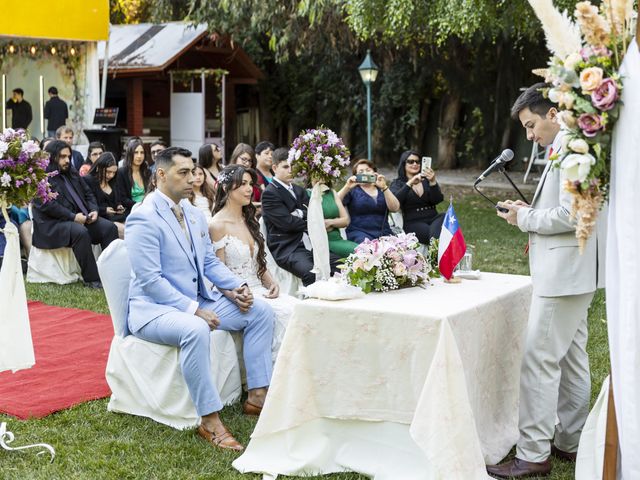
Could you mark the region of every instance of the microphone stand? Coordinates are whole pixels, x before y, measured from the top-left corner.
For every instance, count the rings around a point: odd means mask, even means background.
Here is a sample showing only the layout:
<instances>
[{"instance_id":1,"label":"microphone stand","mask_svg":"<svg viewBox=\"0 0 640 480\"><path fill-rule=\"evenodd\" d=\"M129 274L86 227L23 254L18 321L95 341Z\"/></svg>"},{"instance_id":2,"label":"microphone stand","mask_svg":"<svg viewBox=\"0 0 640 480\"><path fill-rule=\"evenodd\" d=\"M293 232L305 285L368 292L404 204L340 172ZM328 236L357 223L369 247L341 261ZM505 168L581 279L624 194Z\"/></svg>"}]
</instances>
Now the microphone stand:
<instances>
[{"instance_id":1,"label":"microphone stand","mask_svg":"<svg viewBox=\"0 0 640 480\"><path fill-rule=\"evenodd\" d=\"M497 170L505 176L511 185L525 203L529 205L529 202L523 194L512 180L505 170L504 166L502 166Z\"/></svg>"}]
</instances>

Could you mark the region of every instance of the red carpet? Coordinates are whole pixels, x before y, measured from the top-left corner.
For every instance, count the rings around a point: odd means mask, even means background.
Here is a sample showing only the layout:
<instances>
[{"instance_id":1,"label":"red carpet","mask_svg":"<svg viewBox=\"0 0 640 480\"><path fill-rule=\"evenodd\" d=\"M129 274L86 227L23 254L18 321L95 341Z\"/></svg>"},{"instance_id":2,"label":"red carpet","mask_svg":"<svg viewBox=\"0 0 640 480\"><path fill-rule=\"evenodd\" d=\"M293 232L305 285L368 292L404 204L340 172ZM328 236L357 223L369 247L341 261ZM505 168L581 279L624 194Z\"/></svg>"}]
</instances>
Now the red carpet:
<instances>
[{"instance_id":1,"label":"red carpet","mask_svg":"<svg viewBox=\"0 0 640 480\"><path fill-rule=\"evenodd\" d=\"M39 302L29 302L28 306L36 363L32 368L14 373L7 371L0 373L0 412L8 414L22 419L43 417L52 413L86 401L106 397L111 393L105 379L105 370L110 344L113 337L113 326L109 316L83 310L49 306Z\"/></svg>"}]
</instances>

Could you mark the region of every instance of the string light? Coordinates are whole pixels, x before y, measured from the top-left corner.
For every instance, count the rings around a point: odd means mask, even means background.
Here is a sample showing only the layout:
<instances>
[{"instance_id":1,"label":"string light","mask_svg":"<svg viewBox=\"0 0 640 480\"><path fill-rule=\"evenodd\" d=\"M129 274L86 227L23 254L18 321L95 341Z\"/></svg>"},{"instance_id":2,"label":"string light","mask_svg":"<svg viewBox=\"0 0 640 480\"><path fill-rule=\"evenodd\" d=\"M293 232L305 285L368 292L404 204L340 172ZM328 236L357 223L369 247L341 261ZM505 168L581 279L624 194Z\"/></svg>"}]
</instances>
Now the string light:
<instances>
[{"instance_id":1,"label":"string light","mask_svg":"<svg viewBox=\"0 0 640 480\"><path fill-rule=\"evenodd\" d=\"M37 50L35 46L31 46L29 52L30 50L31 55L35 55Z\"/></svg>"},{"instance_id":2,"label":"string light","mask_svg":"<svg viewBox=\"0 0 640 480\"><path fill-rule=\"evenodd\" d=\"M70 53L73 57L76 53L76 51L74 47L71 47L69 53L70 51Z\"/></svg>"},{"instance_id":3,"label":"string light","mask_svg":"<svg viewBox=\"0 0 640 480\"><path fill-rule=\"evenodd\" d=\"M13 44L10 45L8 50L10 54L16 53L15 52L15 48Z\"/></svg>"},{"instance_id":4,"label":"string light","mask_svg":"<svg viewBox=\"0 0 640 480\"><path fill-rule=\"evenodd\" d=\"M50 51L52 55L56 55L57 50L56 50L55 46L52 46L50 50Z\"/></svg>"}]
</instances>

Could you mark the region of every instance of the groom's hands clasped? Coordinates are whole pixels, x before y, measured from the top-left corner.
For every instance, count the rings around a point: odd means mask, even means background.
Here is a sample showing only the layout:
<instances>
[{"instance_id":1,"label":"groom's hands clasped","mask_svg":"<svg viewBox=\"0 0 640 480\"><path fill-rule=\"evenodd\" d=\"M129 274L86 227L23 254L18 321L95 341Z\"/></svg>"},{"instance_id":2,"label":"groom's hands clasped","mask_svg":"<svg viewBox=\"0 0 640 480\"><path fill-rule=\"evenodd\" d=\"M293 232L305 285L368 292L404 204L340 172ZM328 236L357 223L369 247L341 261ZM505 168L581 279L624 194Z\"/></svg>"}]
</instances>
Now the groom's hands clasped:
<instances>
[{"instance_id":1,"label":"groom's hands clasped","mask_svg":"<svg viewBox=\"0 0 640 480\"><path fill-rule=\"evenodd\" d=\"M232 290L228 290L224 292L225 296L235 303L239 308L241 312L246 313L251 307L253 303L253 295L248 286L247 285L243 285L239 287Z\"/></svg>"}]
</instances>

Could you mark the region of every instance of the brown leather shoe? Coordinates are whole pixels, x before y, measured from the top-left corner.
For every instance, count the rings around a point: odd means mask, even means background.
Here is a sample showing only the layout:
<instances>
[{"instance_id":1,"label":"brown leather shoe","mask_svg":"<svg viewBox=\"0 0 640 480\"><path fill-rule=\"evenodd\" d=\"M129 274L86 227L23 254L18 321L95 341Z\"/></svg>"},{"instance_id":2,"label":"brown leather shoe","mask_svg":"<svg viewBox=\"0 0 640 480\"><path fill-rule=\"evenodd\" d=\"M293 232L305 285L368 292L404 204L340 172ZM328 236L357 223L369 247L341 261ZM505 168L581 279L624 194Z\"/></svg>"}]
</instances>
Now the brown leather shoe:
<instances>
[{"instance_id":1,"label":"brown leather shoe","mask_svg":"<svg viewBox=\"0 0 640 480\"><path fill-rule=\"evenodd\" d=\"M487 472L491 475L497 478L521 478L539 476L546 476L550 474L551 470L551 464L549 459L547 459L543 462L539 463L527 462L516 457L509 461L499 465L487 466Z\"/></svg>"},{"instance_id":2,"label":"brown leather shoe","mask_svg":"<svg viewBox=\"0 0 640 480\"><path fill-rule=\"evenodd\" d=\"M577 452L568 452L558 449L552 442L551 447L551 455L561 460L572 463L576 463Z\"/></svg>"},{"instance_id":3,"label":"brown leather shoe","mask_svg":"<svg viewBox=\"0 0 640 480\"><path fill-rule=\"evenodd\" d=\"M256 405L248 400L246 400L243 405L243 412L245 415L258 416L261 414L262 408L261 406Z\"/></svg>"},{"instance_id":4,"label":"brown leather shoe","mask_svg":"<svg viewBox=\"0 0 640 480\"><path fill-rule=\"evenodd\" d=\"M224 431L222 434L218 435L210 431L201 424L198 428L198 434L209 443L216 447L238 451L244 450L244 448L224 426Z\"/></svg>"}]
</instances>

